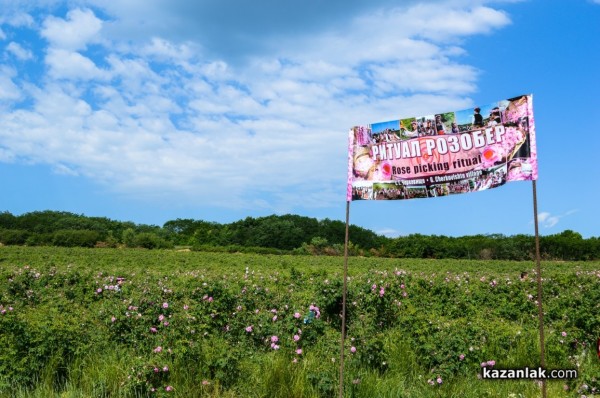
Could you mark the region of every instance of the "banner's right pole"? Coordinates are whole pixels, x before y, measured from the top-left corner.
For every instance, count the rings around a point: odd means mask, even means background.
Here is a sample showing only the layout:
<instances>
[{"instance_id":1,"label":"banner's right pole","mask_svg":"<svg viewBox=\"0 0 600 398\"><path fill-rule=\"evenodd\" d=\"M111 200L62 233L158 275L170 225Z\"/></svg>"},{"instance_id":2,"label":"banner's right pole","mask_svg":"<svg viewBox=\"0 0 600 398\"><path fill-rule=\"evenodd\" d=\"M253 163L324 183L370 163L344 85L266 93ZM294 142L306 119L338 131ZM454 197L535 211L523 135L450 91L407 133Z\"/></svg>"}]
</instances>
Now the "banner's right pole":
<instances>
[{"instance_id":1,"label":"banner's right pole","mask_svg":"<svg viewBox=\"0 0 600 398\"><path fill-rule=\"evenodd\" d=\"M539 322L540 354L540 366L545 369L545 352L544 329L543 315L542 292L542 282L541 271L540 250L539 233L538 222L537 196L536 185L536 180L532 180L533 198L534 223L535 227L535 242L537 285L538 316ZM546 398L546 384L545 379L542 379L542 397Z\"/></svg>"},{"instance_id":2,"label":"banner's right pole","mask_svg":"<svg viewBox=\"0 0 600 398\"><path fill-rule=\"evenodd\" d=\"M341 333L340 361L339 376L339 398L343 398L344 388L344 364L345 358L344 353L346 321L346 310L348 266L348 256L349 234L349 219L350 201L347 201L346 206L346 215L345 236L344 251L343 286L342 296Z\"/></svg>"}]
</instances>

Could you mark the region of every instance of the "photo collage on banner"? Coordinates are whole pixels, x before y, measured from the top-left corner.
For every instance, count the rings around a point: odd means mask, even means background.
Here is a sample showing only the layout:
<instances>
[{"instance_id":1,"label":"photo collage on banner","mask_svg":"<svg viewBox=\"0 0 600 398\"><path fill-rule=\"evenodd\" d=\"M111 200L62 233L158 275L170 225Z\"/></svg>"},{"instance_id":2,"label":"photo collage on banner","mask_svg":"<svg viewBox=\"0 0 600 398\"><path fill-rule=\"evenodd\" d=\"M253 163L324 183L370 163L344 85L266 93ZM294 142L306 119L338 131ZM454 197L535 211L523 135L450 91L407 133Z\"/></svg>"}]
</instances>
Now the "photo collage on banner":
<instances>
[{"instance_id":1,"label":"photo collage on banner","mask_svg":"<svg viewBox=\"0 0 600 398\"><path fill-rule=\"evenodd\" d=\"M444 196L479 191L500 186L510 181L537 180L537 157L535 141L535 129L531 95L525 95L482 106L478 106L471 109L413 117L351 128L349 135L348 178L348 200L393 200Z\"/></svg>"}]
</instances>

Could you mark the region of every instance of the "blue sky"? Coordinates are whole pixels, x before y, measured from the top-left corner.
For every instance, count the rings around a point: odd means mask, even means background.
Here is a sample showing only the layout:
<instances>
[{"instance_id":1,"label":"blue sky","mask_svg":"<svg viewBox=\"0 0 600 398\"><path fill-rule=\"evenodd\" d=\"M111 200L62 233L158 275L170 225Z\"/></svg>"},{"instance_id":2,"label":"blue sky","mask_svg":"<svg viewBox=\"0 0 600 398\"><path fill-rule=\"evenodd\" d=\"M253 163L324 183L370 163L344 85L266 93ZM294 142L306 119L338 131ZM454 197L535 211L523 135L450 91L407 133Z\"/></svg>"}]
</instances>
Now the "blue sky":
<instances>
[{"instance_id":1,"label":"blue sky","mask_svg":"<svg viewBox=\"0 0 600 398\"><path fill-rule=\"evenodd\" d=\"M446 1L316 1L205 1L0 0L0 210L15 214L50 209L158 225L177 218L192 218L225 223L251 216L292 213L316 218L345 219L347 130L352 126L463 109L523 94L533 93L539 159L538 202L541 234L554 234L570 228L586 237L599 236L598 185L599 112L600 0ZM352 202L350 222L393 237L413 233L454 235L533 233L532 187L530 182L514 182L496 190L439 198L397 202L375 201Z\"/></svg>"}]
</instances>

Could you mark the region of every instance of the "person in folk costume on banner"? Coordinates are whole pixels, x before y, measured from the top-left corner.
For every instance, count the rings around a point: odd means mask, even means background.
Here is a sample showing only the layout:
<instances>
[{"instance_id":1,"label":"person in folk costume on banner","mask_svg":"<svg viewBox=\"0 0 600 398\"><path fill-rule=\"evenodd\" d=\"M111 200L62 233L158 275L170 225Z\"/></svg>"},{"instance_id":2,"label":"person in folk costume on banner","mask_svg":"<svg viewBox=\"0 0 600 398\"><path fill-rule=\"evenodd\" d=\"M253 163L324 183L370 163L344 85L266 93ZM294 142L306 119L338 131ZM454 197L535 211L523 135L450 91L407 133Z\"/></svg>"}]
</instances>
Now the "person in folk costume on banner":
<instances>
[{"instance_id":1,"label":"person in folk costume on banner","mask_svg":"<svg viewBox=\"0 0 600 398\"><path fill-rule=\"evenodd\" d=\"M446 129L444 123L443 124L441 115L436 115L436 119L435 124L437 135L442 135L446 134Z\"/></svg>"},{"instance_id":2,"label":"person in folk costume on banner","mask_svg":"<svg viewBox=\"0 0 600 398\"><path fill-rule=\"evenodd\" d=\"M431 136L435 135L435 133L434 124L432 120L428 119L426 123L426 135Z\"/></svg>"},{"instance_id":3,"label":"person in folk costume on banner","mask_svg":"<svg viewBox=\"0 0 600 398\"><path fill-rule=\"evenodd\" d=\"M460 131L456 122L453 122L452 124L452 128L451 132L452 134L456 134L460 133Z\"/></svg>"},{"instance_id":4,"label":"person in folk costume on banner","mask_svg":"<svg viewBox=\"0 0 600 398\"><path fill-rule=\"evenodd\" d=\"M473 122L473 126L476 127L483 127L483 118L481 114L480 113L481 109L479 107L475 107L477 108L474 108Z\"/></svg>"},{"instance_id":5,"label":"person in folk costume on banner","mask_svg":"<svg viewBox=\"0 0 600 398\"><path fill-rule=\"evenodd\" d=\"M360 127L356 127L354 132L355 136L355 140L359 146L365 146L371 143L372 139L370 129L367 128L363 126L358 126Z\"/></svg>"},{"instance_id":6,"label":"person in folk costume on banner","mask_svg":"<svg viewBox=\"0 0 600 398\"><path fill-rule=\"evenodd\" d=\"M421 136L420 135L420 130L418 124L419 123L415 120L414 119L411 123L412 130L411 128L411 130L407 135L412 138Z\"/></svg>"},{"instance_id":7,"label":"person in folk costume on banner","mask_svg":"<svg viewBox=\"0 0 600 398\"><path fill-rule=\"evenodd\" d=\"M500 111L499 107L495 106L490 112L490 115L488 124L491 126L495 126L501 123L501 118Z\"/></svg>"}]
</instances>

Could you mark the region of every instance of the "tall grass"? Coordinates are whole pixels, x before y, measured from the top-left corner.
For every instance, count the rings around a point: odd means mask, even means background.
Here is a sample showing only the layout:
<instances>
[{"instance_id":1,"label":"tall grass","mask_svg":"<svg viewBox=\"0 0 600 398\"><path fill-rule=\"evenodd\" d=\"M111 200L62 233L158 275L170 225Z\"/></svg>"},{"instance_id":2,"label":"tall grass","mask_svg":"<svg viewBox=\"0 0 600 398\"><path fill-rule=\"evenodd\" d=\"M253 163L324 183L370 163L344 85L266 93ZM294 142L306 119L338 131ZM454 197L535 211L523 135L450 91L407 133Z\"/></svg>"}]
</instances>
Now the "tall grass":
<instances>
[{"instance_id":1,"label":"tall grass","mask_svg":"<svg viewBox=\"0 0 600 398\"><path fill-rule=\"evenodd\" d=\"M430 374L420 366L416 357L400 334L390 333L385 340L385 348L389 353L390 368L384 375L355 366L350 359L345 368L344 396L355 398L479 398L536 398L541 396L541 384L537 381L480 380L476 374L458 376L441 384L430 385L427 381ZM167 396L197 398L203 397L218 398L249 397L264 398L312 398L337 396L338 362L334 361L325 362L321 357L311 354L298 363L284 357L266 354L248 358L240 365L238 376L232 388L224 388L218 383L203 384L194 369L180 369L171 380L175 392ZM69 377L65 383L57 384L52 372L56 370L50 361L31 389L16 385L9 391L1 392L0 397L24 398L143 397L163 396L159 394L139 394L122 391L122 385L128 374L128 369L134 362L126 353L106 352L91 352L72 363L68 370ZM600 375L600 367L594 353L588 351L581 359L580 365L591 377ZM548 397L571 397L573 392L565 390L565 382L559 381L547 381ZM525 350L518 345L505 353L507 358L517 358L515 363L520 363L520 355L529 355L529 349ZM588 391L587 397L595 396Z\"/></svg>"}]
</instances>

